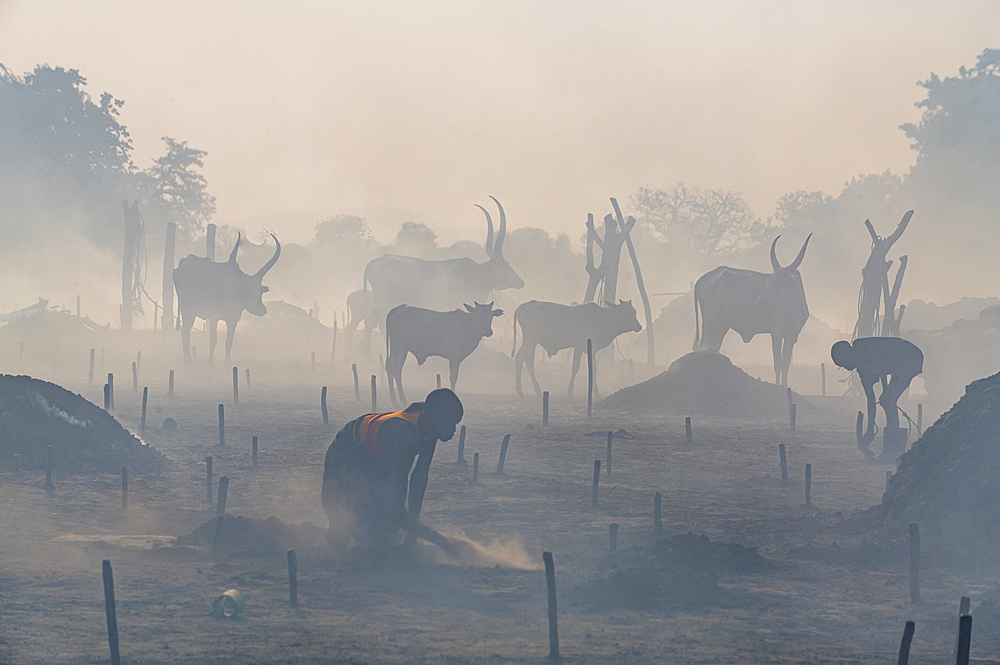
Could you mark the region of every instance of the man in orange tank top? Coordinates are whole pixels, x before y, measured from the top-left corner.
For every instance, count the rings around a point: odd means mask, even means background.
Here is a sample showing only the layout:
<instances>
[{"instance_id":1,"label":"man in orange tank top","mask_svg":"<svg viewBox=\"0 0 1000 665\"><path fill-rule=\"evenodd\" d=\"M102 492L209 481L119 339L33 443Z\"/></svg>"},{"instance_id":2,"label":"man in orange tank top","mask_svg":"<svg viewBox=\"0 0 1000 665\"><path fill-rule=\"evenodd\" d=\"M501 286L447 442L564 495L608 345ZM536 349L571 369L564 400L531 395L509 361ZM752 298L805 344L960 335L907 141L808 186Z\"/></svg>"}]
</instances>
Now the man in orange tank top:
<instances>
[{"instance_id":1,"label":"man in orange tank top","mask_svg":"<svg viewBox=\"0 0 1000 665\"><path fill-rule=\"evenodd\" d=\"M417 525L428 480L428 472L437 441L450 441L463 414L463 407L458 397L448 388L430 392L423 403L414 403L402 411L366 415L349 422L337 435L326 454L321 502L330 522L329 534L354 535L378 545L394 545L398 540L398 529ZM354 519L354 529L339 529L346 519ZM412 530L406 540L413 541Z\"/></svg>"}]
</instances>

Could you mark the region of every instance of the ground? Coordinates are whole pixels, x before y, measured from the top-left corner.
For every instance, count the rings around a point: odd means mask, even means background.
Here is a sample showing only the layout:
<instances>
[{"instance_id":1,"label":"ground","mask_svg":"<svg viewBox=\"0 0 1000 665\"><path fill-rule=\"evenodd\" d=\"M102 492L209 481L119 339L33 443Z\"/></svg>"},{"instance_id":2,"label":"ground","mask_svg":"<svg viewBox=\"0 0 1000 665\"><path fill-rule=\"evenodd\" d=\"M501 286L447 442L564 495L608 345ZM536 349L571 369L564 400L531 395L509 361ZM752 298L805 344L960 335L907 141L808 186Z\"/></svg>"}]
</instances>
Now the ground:
<instances>
[{"instance_id":1,"label":"ground","mask_svg":"<svg viewBox=\"0 0 1000 665\"><path fill-rule=\"evenodd\" d=\"M362 368L362 404L355 401L350 363L325 364L312 373L306 365L279 384L276 364L256 366L252 390L242 384L238 405L233 405L228 367L207 382L203 370L178 371L176 397L166 396L166 368L150 369L150 414L146 440L174 463L163 473L131 476L128 513L121 512L119 475L77 474L56 464L54 492L43 491L44 471L0 472L0 663L95 663L108 661L100 560L113 562L123 663L536 663L549 652L542 551L553 551L559 600L559 635L562 656L570 663L825 663L885 663L895 659L905 620L916 620L913 662L951 660L959 596L970 595L974 610L998 585L997 569L959 570L928 561L921 572L921 605L910 605L905 558L896 542L856 549L867 537L854 514L881 501L887 467L866 466L854 440L854 401L809 398L826 409L800 410L795 433L785 421L694 417L694 442L685 442L683 415L633 415L599 407L588 421L585 395L571 402L553 390L550 427L541 428L540 399L514 397L501 380L493 392L465 392L468 467L456 465L458 439L438 445L422 519L432 528L480 543L500 566L451 564L430 546L381 558L360 551L334 552L320 545L298 552L300 613L289 606L285 557L232 554L215 561L206 551L166 546L148 550L58 536L187 535L215 515L205 493L205 456L213 456L215 478L229 477L228 515L327 524L319 499L324 452L341 424L370 409L366 368ZM645 557L653 546L653 494L661 491L664 535L704 534L713 541L753 547L772 564L759 572L707 571L703 578L720 589L699 603L697 585L682 600L638 609L597 582ZM623 428L635 438L614 440L611 477L601 476L598 509L591 508L593 461L606 458L606 438L587 434ZM121 380L115 398L119 421L138 433L140 396ZM232 620L211 617L212 600L231 587L246 594L246 611ZM87 386L85 368L80 382L65 376L58 383L100 405L101 385ZM997 648L973 627L974 662L995 662ZM433 387L432 367L407 381L413 396ZM500 441L512 434L503 477L495 474ZM321 385L329 385L330 426L323 426L319 402ZM226 404L226 447L218 444L217 423L217 404ZM781 442L787 447L790 483L782 485L778 451ZM620 523L618 554L608 555L608 525ZM804 505L804 464L812 464L812 506ZM472 457L480 452L479 485L470 485ZM259 436L259 467L251 468L251 436ZM165 432L157 426L169 415L179 422L178 432ZM657 566L633 569L655 576Z\"/></svg>"}]
</instances>

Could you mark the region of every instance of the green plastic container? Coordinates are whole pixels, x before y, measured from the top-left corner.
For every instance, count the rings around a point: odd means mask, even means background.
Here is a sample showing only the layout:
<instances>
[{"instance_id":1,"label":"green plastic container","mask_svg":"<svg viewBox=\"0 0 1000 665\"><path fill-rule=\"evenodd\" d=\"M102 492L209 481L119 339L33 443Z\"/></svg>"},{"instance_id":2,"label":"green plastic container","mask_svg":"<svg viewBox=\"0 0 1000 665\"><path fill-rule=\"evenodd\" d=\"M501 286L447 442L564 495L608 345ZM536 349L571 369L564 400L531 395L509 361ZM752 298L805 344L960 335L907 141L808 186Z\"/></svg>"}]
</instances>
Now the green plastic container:
<instances>
[{"instance_id":1,"label":"green plastic container","mask_svg":"<svg viewBox=\"0 0 1000 665\"><path fill-rule=\"evenodd\" d=\"M213 615L219 618L229 618L241 613L245 606L245 597L241 592L235 589L230 589L217 597L213 604Z\"/></svg>"}]
</instances>

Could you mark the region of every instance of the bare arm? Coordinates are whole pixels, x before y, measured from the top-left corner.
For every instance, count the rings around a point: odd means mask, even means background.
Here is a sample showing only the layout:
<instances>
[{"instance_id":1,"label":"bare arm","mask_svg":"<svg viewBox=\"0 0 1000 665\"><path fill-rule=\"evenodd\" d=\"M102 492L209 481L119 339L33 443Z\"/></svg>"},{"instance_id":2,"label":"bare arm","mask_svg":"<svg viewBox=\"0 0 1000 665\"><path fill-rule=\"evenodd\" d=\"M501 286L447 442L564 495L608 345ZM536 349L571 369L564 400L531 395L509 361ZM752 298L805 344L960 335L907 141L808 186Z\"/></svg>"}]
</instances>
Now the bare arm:
<instances>
[{"instance_id":1,"label":"bare arm","mask_svg":"<svg viewBox=\"0 0 1000 665\"><path fill-rule=\"evenodd\" d=\"M436 440L428 445L421 451L417 459L416 465L410 477L408 506L410 519L414 522L419 521L422 504L428 481L429 468L436 448Z\"/></svg>"}]
</instances>

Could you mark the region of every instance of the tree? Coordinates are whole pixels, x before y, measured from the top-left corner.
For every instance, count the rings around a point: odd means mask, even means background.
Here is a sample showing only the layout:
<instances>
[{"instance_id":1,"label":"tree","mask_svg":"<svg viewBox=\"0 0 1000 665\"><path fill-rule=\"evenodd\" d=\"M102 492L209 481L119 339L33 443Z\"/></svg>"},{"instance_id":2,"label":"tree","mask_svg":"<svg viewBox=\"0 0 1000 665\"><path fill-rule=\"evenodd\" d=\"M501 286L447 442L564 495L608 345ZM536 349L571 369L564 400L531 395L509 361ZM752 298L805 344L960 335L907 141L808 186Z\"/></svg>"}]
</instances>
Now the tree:
<instances>
[{"instance_id":1,"label":"tree","mask_svg":"<svg viewBox=\"0 0 1000 665\"><path fill-rule=\"evenodd\" d=\"M435 232L423 223L404 222L397 234L394 241L394 251L399 253L416 256L422 258L431 258L438 248L438 240Z\"/></svg>"},{"instance_id":2,"label":"tree","mask_svg":"<svg viewBox=\"0 0 1000 665\"><path fill-rule=\"evenodd\" d=\"M316 223L312 244L321 247L332 247L349 246L359 243L366 243L371 240L370 228L365 218L343 214L336 214Z\"/></svg>"},{"instance_id":3,"label":"tree","mask_svg":"<svg viewBox=\"0 0 1000 665\"><path fill-rule=\"evenodd\" d=\"M197 170L204 167L204 158L208 152L189 147L186 141L177 141L167 135L161 138L166 145L166 154L154 160L154 164L142 173L143 201L150 217L160 229L171 221L177 224L179 234L190 242L194 241L216 212L215 197L208 194L206 178Z\"/></svg>"}]
</instances>

